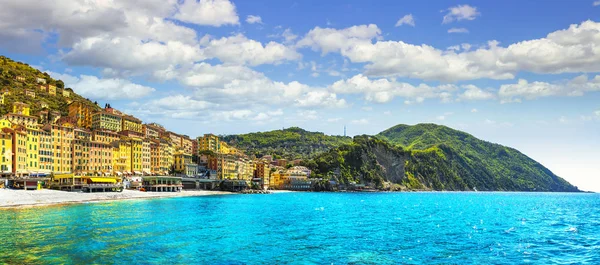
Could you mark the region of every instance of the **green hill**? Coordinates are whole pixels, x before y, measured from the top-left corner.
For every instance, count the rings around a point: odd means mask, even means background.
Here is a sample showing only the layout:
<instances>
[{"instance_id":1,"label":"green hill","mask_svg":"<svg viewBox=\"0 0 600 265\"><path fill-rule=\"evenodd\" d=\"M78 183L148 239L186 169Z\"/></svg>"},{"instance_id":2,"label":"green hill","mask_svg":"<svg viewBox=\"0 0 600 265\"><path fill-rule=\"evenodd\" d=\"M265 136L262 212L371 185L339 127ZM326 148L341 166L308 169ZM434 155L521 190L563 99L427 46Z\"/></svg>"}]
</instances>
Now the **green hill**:
<instances>
[{"instance_id":1,"label":"green hill","mask_svg":"<svg viewBox=\"0 0 600 265\"><path fill-rule=\"evenodd\" d=\"M44 73L24 63L14 61L4 56L0 56L0 92L10 92L4 96L4 104L0 104L0 116L12 111L12 102L22 102L30 105L32 116L42 109L47 105L47 110L58 111L63 115L66 115L68 111L68 103L72 101L80 101L86 103L99 109L100 107L89 100L84 98L73 92L72 88L65 88L63 81L51 78L47 73ZM43 79L46 84L53 85L57 87L56 95L52 95L38 87L44 83L38 83L37 78ZM27 89L35 93L35 98L25 94ZM69 98L62 95L63 89L70 92ZM17 80L17 77L22 77L24 80Z\"/></svg>"},{"instance_id":2,"label":"green hill","mask_svg":"<svg viewBox=\"0 0 600 265\"><path fill-rule=\"evenodd\" d=\"M334 178L343 183L354 181L373 185L380 188L422 190L467 190L494 191L579 191L579 190L540 164L514 149L480 140L466 133L443 126L432 124L420 124L415 126L399 125L382 132L375 137L365 136L355 137L354 142L331 150L316 157L306 164L314 170L315 177Z\"/></svg>"},{"instance_id":3,"label":"green hill","mask_svg":"<svg viewBox=\"0 0 600 265\"><path fill-rule=\"evenodd\" d=\"M295 127L287 128L287 129L236 135L229 135L221 137L222 140L245 151L246 154L261 157L264 155L274 155L275 158L298 159L307 159L317 154L325 152L333 148L343 144L352 142L352 138L340 136L331 136L318 132L311 132Z\"/></svg>"}]
</instances>

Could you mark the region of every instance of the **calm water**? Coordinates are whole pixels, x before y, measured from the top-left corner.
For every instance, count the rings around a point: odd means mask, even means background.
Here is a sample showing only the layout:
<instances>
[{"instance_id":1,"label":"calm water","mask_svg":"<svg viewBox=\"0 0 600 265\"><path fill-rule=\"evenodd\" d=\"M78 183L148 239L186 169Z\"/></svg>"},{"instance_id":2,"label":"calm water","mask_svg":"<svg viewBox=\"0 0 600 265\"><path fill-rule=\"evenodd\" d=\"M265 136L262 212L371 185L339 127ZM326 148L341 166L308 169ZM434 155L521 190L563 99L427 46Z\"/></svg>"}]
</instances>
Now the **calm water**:
<instances>
[{"instance_id":1,"label":"calm water","mask_svg":"<svg viewBox=\"0 0 600 265\"><path fill-rule=\"evenodd\" d=\"M0 210L0 263L40 264L163 264L167 263L194 264L368 264L426 263L455 264L471 263L500 264L531 263L541 264L556 263L560 264L579 263L600 264L600 194L496 193L287 193L266 195L242 195L129 201L15 210Z\"/></svg>"}]
</instances>

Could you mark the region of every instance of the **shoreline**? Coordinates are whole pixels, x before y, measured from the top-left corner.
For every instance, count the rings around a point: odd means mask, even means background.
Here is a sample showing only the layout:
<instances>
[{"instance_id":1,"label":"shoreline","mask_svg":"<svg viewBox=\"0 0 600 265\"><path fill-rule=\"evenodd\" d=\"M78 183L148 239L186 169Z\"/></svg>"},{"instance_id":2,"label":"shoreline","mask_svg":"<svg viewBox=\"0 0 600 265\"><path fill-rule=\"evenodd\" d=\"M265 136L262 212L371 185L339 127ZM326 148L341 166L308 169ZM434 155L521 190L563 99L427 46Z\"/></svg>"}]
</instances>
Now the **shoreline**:
<instances>
[{"instance_id":1,"label":"shoreline","mask_svg":"<svg viewBox=\"0 0 600 265\"><path fill-rule=\"evenodd\" d=\"M22 190L0 189L0 211L3 210L40 207L57 206L92 203L130 200L151 199L164 198L187 197L212 196L221 195L232 195L237 193L222 191L198 190L175 192L143 192L135 190L125 190L121 192L87 193L52 190L48 189L26 191Z\"/></svg>"}]
</instances>

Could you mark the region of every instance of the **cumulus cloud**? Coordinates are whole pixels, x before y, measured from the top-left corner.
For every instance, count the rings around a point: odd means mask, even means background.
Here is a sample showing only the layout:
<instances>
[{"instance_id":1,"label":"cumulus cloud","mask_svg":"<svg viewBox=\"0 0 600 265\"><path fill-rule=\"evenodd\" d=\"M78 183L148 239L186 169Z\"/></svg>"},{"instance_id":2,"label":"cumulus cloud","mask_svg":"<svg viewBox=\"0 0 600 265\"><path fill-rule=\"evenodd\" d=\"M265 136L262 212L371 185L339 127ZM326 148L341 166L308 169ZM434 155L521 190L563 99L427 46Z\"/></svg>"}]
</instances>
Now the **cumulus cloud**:
<instances>
[{"instance_id":1,"label":"cumulus cloud","mask_svg":"<svg viewBox=\"0 0 600 265\"><path fill-rule=\"evenodd\" d=\"M260 16L248 15L246 19L246 22L250 24L254 24L258 23L259 24L263 24L262 19Z\"/></svg>"},{"instance_id":2,"label":"cumulus cloud","mask_svg":"<svg viewBox=\"0 0 600 265\"><path fill-rule=\"evenodd\" d=\"M366 63L365 74L371 76L406 77L449 82L484 78L501 79L514 79L516 72L525 71L544 74L551 73L600 72L600 23L586 21L578 25L572 25L567 29L550 33L544 38L525 41L501 47L497 41L491 41L485 46L481 46L476 50L464 50L460 52L453 50L441 50L425 44L415 45L399 41L372 41L380 38L381 31L374 25L355 26L344 29L323 29L318 27L312 30L298 43L298 47L309 47L324 54L336 51L354 63Z\"/></svg>"},{"instance_id":3,"label":"cumulus cloud","mask_svg":"<svg viewBox=\"0 0 600 265\"><path fill-rule=\"evenodd\" d=\"M81 75L78 77L66 74L60 74L51 72L47 72L53 77L64 81L66 87L71 87L76 93L88 98L105 100L126 99L137 99L147 96L156 90L154 88L133 83L128 80L116 78L99 78L95 76L85 75Z\"/></svg>"},{"instance_id":4,"label":"cumulus cloud","mask_svg":"<svg viewBox=\"0 0 600 265\"><path fill-rule=\"evenodd\" d=\"M467 101L480 100L488 100L493 99L496 97L494 93L483 90L480 88L474 85L465 85L461 87L465 89L465 90L461 95L460 93L459 99Z\"/></svg>"},{"instance_id":5,"label":"cumulus cloud","mask_svg":"<svg viewBox=\"0 0 600 265\"><path fill-rule=\"evenodd\" d=\"M235 5L228 0L186 0L178 6L178 11L174 16L175 19L185 22L200 25L206 25L219 27L223 25L239 25L239 18L237 14Z\"/></svg>"},{"instance_id":6,"label":"cumulus cloud","mask_svg":"<svg viewBox=\"0 0 600 265\"><path fill-rule=\"evenodd\" d=\"M477 10L477 8L469 5L459 5L457 6L448 8L446 14L443 18L443 22L441 23L445 24L456 21L467 20L474 20L476 17L481 15Z\"/></svg>"},{"instance_id":7,"label":"cumulus cloud","mask_svg":"<svg viewBox=\"0 0 600 265\"><path fill-rule=\"evenodd\" d=\"M311 91L307 93L300 98L296 100L296 105L300 107L311 107L318 106L336 108L346 107L348 105L344 99L338 99L336 94L323 90L318 90L316 91Z\"/></svg>"},{"instance_id":8,"label":"cumulus cloud","mask_svg":"<svg viewBox=\"0 0 600 265\"><path fill-rule=\"evenodd\" d=\"M380 79L372 80L362 74L358 74L348 79L336 81L329 88L334 92L340 94L363 94L365 100L378 103L388 103L396 97L402 97L406 99L412 99L417 102L421 102L427 98L440 98L442 100L448 96L447 92L456 90L458 88L453 85L442 85L434 87L424 84L416 86L406 83L392 81L384 78Z\"/></svg>"},{"instance_id":9,"label":"cumulus cloud","mask_svg":"<svg viewBox=\"0 0 600 265\"><path fill-rule=\"evenodd\" d=\"M505 84L501 86L498 93L503 103L516 102L521 102L523 98L529 100L542 97L557 96L582 96L587 92L600 91L600 75L595 76L593 79L589 79L586 75L581 75L565 82L550 83L537 81L533 82L530 82L524 79L519 79L517 83L513 84Z\"/></svg>"},{"instance_id":10,"label":"cumulus cloud","mask_svg":"<svg viewBox=\"0 0 600 265\"><path fill-rule=\"evenodd\" d=\"M451 33L469 33L469 30L465 28L451 28L446 32Z\"/></svg>"},{"instance_id":11,"label":"cumulus cloud","mask_svg":"<svg viewBox=\"0 0 600 265\"><path fill-rule=\"evenodd\" d=\"M291 48L276 42L270 42L263 46L260 42L246 38L244 35L239 34L229 37L225 37L218 39L211 40L204 51L205 55L208 57L217 58L225 63L238 64L248 64L254 66L264 64L278 64L287 61L296 60L302 57L300 54Z\"/></svg>"},{"instance_id":12,"label":"cumulus cloud","mask_svg":"<svg viewBox=\"0 0 600 265\"><path fill-rule=\"evenodd\" d=\"M591 4L594 6L600 6L600 1L595 1Z\"/></svg>"},{"instance_id":13,"label":"cumulus cloud","mask_svg":"<svg viewBox=\"0 0 600 265\"><path fill-rule=\"evenodd\" d=\"M398 27L404 25L409 25L414 27L415 26L415 22L412 14L407 14L401 18L396 22L395 27Z\"/></svg>"}]
</instances>

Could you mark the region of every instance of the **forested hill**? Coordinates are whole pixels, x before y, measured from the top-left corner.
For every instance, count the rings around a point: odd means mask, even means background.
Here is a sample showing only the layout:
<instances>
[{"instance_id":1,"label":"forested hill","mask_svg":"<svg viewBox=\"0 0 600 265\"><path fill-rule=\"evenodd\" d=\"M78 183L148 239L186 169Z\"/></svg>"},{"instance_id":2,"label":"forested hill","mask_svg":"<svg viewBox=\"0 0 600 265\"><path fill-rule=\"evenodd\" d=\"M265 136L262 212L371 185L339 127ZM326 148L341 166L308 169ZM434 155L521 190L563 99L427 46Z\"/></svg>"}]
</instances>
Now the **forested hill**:
<instances>
[{"instance_id":1,"label":"forested hill","mask_svg":"<svg viewBox=\"0 0 600 265\"><path fill-rule=\"evenodd\" d=\"M0 93L4 93L4 104L0 104L0 116L12 111L12 102L21 102L29 104L31 110L31 114L34 115L44 108L53 111L59 111L62 115L66 115L68 111L68 103L74 101L80 101L99 109L101 108L89 100L84 98L73 92L72 88L65 88L64 81L52 79L47 73L44 73L24 63L14 61L4 56L0 56ZM51 95L45 88L46 85L56 86L56 95ZM27 95L26 91L35 93L35 97L33 94ZM68 96L63 95L63 90L67 91Z\"/></svg>"},{"instance_id":2,"label":"forested hill","mask_svg":"<svg viewBox=\"0 0 600 265\"><path fill-rule=\"evenodd\" d=\"M222 140L240 149L244 150L246 154L261 157L264 155L274 155L275 158L296 159L307 159L317 154L325 152L333 148L343 144L352 142L352 138L341 136L330 136L320 132L310 132L297 127L292 127L287 129L236 135L223 136Z\"/></svg>"},{"instance_id":3,"label":"forested hill","mask_svg":"<svg viewBox=\"0 0 600 265\"><path fill-rule=\"evenodd\" d=\"M470 190L493 191L579 191L578 189L543 166L525 155L514 149L480 140L466 133L433 124L420 124L415 126L399 125L386 130L375 137L367 136L357 136L353 143L341 146L319 155L306 164L314 170L315 176L329 179L334 178L342 183L354 181L373 185L381 188L419 190Z\"/></svg>"}]
</instances>

